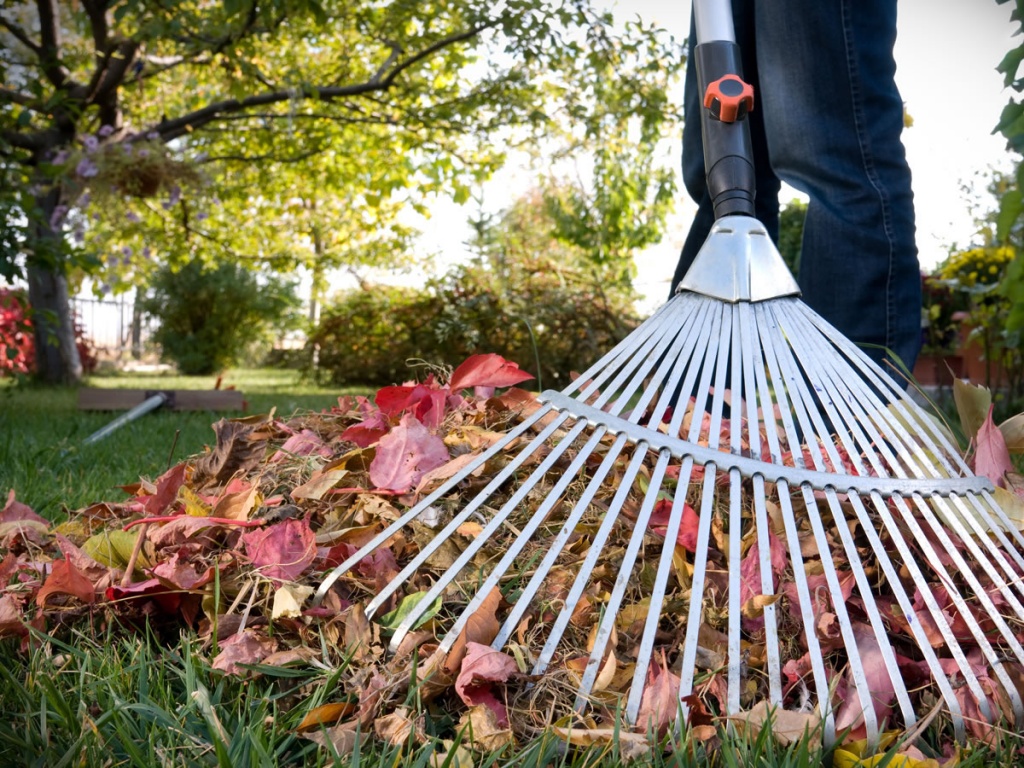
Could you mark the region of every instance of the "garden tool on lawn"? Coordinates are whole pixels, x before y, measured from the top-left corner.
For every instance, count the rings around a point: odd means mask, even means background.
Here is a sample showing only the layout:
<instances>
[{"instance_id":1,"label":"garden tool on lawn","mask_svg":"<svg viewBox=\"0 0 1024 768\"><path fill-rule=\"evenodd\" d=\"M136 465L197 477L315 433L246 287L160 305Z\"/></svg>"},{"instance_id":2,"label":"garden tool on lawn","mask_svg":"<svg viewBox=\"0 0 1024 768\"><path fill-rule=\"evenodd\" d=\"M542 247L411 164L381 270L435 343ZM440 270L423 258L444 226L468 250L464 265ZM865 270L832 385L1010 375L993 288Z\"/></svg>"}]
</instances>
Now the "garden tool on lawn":
<instances>
[{"instance_id":1,"label":"garden tool on lawn","mask_svg":"<svg viewBox=\"0 0 1024 768\"><path fill-rule=\"evenodd\" d=\"M318 602L364 559L397 537L416 538L418 551L364 607L369 617L416 591L424 592L390 637L392 652L443 598L434 626L444 628L440 653L473 634L474 615L495 609L495 589L501 590L500 629L481 640L498 650L511 644L532 662L533 674L577 670L576 711L607 712L621 703L628 723L649 728L655 695L670 684L672 706L688 716L712 713L740 716L759 704L818 715L826 745L849 728L877 741L883 726L911 729L920 717L938 710L960 740L979 718L1024 725L1019 683L1024 662L1024 538L997 503L991 481L973 475L944 430L860 350L801 301L797 286L762 225L753 218L749 131L743 118L753 99L741 76L728 2L696 2L696 60L707 107L703 119L709 187L715 193L717 222L676 295L610 352L561 392L545 391L536 410L328 574L317 594ZM460 545L445 564L438 554L453 541Z\"/></svg>"}]
</instances>

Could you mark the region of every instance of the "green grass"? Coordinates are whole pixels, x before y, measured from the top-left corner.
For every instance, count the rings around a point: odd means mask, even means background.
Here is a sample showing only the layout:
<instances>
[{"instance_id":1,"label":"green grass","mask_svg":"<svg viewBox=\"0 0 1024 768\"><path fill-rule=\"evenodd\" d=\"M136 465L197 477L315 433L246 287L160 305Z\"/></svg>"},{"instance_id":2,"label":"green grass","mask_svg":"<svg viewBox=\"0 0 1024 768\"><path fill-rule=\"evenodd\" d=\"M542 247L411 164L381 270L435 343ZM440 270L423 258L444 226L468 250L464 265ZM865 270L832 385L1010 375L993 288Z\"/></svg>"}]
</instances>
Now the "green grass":
<instances>
[{"instance_id":1,"label":"green grass","mask_svg":"<svg viewBox=\"0 0 1024 768\"><path fill-rule=\"evenodd\" d=\"M334 755L295 733L296 726L313 707L339 699L344 670L309 668L273 672L248 680L226 678L208 667L209 654L190 631L157 637L150 631L114 630L102 624L99 612L91 625L57 630L58 637L36 637L26 650L11 638L0 642L0 766L139 766L367 766L371 768L431 768L436 742L389 747L369 740L353 755ZM0 383L0 492L15 489L17 497L51 520L93 502L126 498L116 486L159 474L172 462L200 451L214 437L209 425L226 414L157 412L146 415L90 447L81 441L116 415L78 411L73 389L36 389ZM657 750L637 765L679 768L698 766L797 768L820 765L829 756L803 743L782 747L764 735L746 740L723 734L724 742L711 749L696 741L663 755ZM329 408L343 392L312 386L286 371L243 370L230 372L222 382L245 392L250 413ZM557 737L550 735L507 752L474 756L474 768L610 767L624 764L616 746L570 749ZM214 379L138 374L94 377L91 386L166 389L209 389ZM1017 765L1014 745L1002 745L996 753L977 748L966 754L961 766ZM426 712L426 732L432 736L451 726L449 715Z\"/></svg>"},{"instance_id":2,"label":"green grass","mask_svg":"<svg viewBox=\"0 0 1024 768\"><path fill-rule=\"evenodd\" d=\"M137 481L140 476L157 477L170 463L199 452L214 439L211 425L220 418L245 415L238 412L179 412L159 410L140 417L93 445L82 445L85 438L117 417L119 412L86 412L77 410L77 391L70 388L31 388L0 381L0 494L14 489L18 498L48 519L59 520L67 512L98 501L120 501L126 496L116 487ZM248 413L267 413L274 407L279 416L287 416L299 410L319 410L333 406L344 391L320 387L302 381L294 370L232 370L223 376L222 387L233 386L245 395ZM86 383L94 387L115 388L206 390L214 388L216 377L190 377L162 374L121 374L93 377Z\"/></svg>"}]
</instances>

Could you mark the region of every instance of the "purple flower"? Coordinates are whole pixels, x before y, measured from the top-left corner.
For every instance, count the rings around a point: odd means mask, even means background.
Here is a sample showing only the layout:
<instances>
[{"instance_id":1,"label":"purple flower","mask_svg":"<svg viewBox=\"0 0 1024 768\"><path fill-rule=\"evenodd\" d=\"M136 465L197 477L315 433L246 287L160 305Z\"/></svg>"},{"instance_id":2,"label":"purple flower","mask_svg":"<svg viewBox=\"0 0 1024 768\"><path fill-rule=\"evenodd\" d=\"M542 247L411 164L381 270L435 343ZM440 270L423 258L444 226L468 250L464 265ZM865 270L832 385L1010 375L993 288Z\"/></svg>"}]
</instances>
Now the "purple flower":
<instances>
[{"instance_id":1,"label":"purple flower","mask_svg":"<svg viewBox=\"0 0 1024 768\"><path fill-rule=\"evenodd\" d=\"M132 223L139 223L141 219L138 214L133 211L129 210L125 215L127 220Z\"/></svg>"},{"instance_id":2,"label":"purple flower","mask_svg":"<svg viewBox=\"0 0 1024 768\"><path fill-rule=\"evenodd\" d=\"M91 196L89 192L84 192L79 198L77 204L79 208L84 208L88 207L91 200Z\"/></svg>"},{"instance_id":3,"label":"purple flower","mask_svg":"<svg viewBox=\"0 0 1024 768\"><path fill-rule=\"evenodd\" d=\"M72 237L76 244L80 245L84 242L85 236L85 225L83 220L79 219L74 224L72 232Z\"/></svg>"},{"instance_id":4,"label":"purple flower","mask_svg":"<svg viewBox=\"0 0 1024 768\"><path fill-rule=\"evenodd\" d=\"M82 141L83 145L87 151L92 152L96 150L99 145L99 141L97 137L93 136L86 136Z\"/></svg>"},{"instance_id":5,"label":"purple flower","mask_svg":"<svg viewBox=\"0 0 1024 768\"><path fill-rule=\"evenodd\" d=\"M51 161L53 165L60 165L64 164L67 160L69 154L67 150L63 149L57 152L53 157Z\"/></svg>"},{"instance_id":6,"label":"purple flower","mask_svg":"<svg viewBox=\"0 0 1024 768\"><path fill-rule=\"evenodd\" d=\"M89 158L82 158L76 166L76 174L83 178L88 178L95 177L99 172L98 168Z\"/></svg>"},{"instance_id":7,"label":"purple flower","mask_svg":"<svg viewBox=\"0 0 1024 768\"><path fill-rule=\"evenodd\" d=\"M146 136L147 139L155 141L160 139L160 134L156 131L150 131Z\"/></svg>"},{"instance_id":8,"label":"purple flower","mask_svg":"<svg viewBox=\"0 0 1024 768\"><path fill-rule=\"evenodd\" d=\"M149 259L151 256L151 250L148 246L143 248L141 252L141 256L144 258Z\"/></svg>"},{"instance_id":9,"label":"purple flower","mask_svg":"<svg viewBox=\"0 0 1024 768\"><path fill-rule=\"evenodd\" d=\"M57 230L61 225L68 211L68 206L62 204L55 207L52 213L49 221L51 229Z\"/></svg>"},{"instance_id":10,"label":"purple flower","mask_svg":"<svg viewBox=\"0 0 1024 768\"><path fill-rule=\"evenodd\" d=\"M96 134L100 137L105 138L111 135L114 131L114 127L111 125L102 125Z\"/></svg>"},{"instance_id":11,"label":"purple flower","mask_svg":"<svg viewBox=\"0 0 1024 768\"><path fill-rule=\"evenodd\" d=\"M126 245L122 247L122 253L125 258L130 258L132 254L132 249L130 246Z\"/></svg>"},{"instance_id":12,"label":"purple flower","mask_svg":"<svg viewBox=\"0 0 1024 768\"><path fill-rule=\"evenodd\" d=\"M176 185L171 188L169 199L163 204L164 209L168 210L179 202L181 198L181 190L180 186Z\"/></svg>"},{"instance_id":13,"label":"purple flower","mask_svg":"<svg viewBox=\"0 0 1024 768\"><path fill-rule=\"evenodd\" d=\"M107 283L103 283L99 286L99 290L102 297L110 294L112 290L110 285Z\"/></svg>"},{"instance_id":14,"label":"purple flower","mask_svg":"<svg viewBox=\"0 0 1024 768\"><path fill-rule=\"evenodd\" d=\"M138 151L138 155L140 158L144 158L148 156L149 154L149 150L145 148L140 148Z\"/></svg>"},{"instance_id":15,"label":"purple flower","mask_svg":"<svg viewBox=\"0 0 1024 768\"><path fill-rule=\"evenodd\" d=\"M207 219L209 215L206 211L201 211L196 214L196 221L202 221Z\"/></svg>"}]
</instances>

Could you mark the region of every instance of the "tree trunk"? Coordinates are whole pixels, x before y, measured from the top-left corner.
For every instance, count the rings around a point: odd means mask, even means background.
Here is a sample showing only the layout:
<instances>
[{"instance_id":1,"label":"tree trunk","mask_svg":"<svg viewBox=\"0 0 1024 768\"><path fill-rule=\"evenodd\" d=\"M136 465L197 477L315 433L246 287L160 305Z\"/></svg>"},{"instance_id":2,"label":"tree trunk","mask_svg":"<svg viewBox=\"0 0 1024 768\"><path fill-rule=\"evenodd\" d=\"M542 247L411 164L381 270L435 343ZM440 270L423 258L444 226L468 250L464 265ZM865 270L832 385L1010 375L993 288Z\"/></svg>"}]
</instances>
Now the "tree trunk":
<instances>
[{"instance_id":1,"label":"tree trunk","mask_svg":"<svg viewBox=\"0 0 1024 768\"><path fill-rule=\"evenodd\" d=\"M35 224L34 241L34 253L30 254L27 265L29 300L32 307L36 357L36 375L43 382L54 384L80 382L84 373L75 340L73 319L70 306L67 279L63 272L63 249L59 238L63 236L50 225L59 196L59 188L53 187L36 199L41 215Z\"/></svg>"}]
</instances>

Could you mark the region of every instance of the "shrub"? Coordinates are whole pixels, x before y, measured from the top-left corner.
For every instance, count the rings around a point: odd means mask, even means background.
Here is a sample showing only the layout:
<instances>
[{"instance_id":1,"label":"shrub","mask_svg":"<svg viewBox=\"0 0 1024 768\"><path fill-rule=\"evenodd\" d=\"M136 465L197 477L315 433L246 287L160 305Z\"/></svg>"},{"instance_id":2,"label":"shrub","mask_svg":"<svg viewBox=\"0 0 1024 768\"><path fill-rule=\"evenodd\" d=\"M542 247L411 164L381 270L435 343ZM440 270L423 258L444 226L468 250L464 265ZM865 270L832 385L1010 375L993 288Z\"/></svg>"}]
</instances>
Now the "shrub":
<instances>
[{"instance_id":1,"label":"shrub","mask_svg":"<svg viewBox=\"0 0 1024 768\"><path fill-rule=\"evenodd\" d=\"M379 288L344 293L327 309L309 343L318 345L318 376L339 385L381 385L409 379L409 360L419 360L453 367L473 353L495 352L537 375L544 386L564 386L571 371L583 371L635 327L636 321L627 296L605 295L599 282L574 272L558 271L540 262L513 265L503 276L480 264L457 268L440 280L431 282L423 289Z\"/></svg>"},{"instance_id":2,"label":"shrub","mask_svg":"<svg viewBox=\"0 0 1024 768\"><path fill-rule=\"evenodd\" d=\"M181 373L188 375L207 375L239 363L247 351L255 345L268 342L275 334L296 323L295 312L299 304L294 284L275 276L259 275L235 264L206 265L199 260L192 260L177 270L165 265L154 276L150 294L144 302L145 311L160 320L153 339L161 346L163 357L177 365Z\"/></svg>"},{"instance_id":3,"label":"shrub","mask_svg":"<svg viewBox=\"0 0 1024 768\"><path fill-rule=\"evenodd\" d=\"M0 376L21 375L32 374L35 370L35 343L33 325L31 319L31 311L25 290L0 288ZM98 362L91 344L85 336L83 328L76 317L74 331L81 364L85 373L93 372Z\"/></svg>"}]
</instances>

